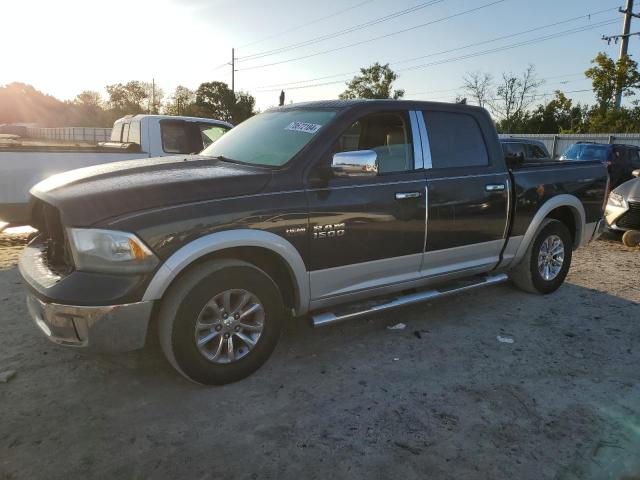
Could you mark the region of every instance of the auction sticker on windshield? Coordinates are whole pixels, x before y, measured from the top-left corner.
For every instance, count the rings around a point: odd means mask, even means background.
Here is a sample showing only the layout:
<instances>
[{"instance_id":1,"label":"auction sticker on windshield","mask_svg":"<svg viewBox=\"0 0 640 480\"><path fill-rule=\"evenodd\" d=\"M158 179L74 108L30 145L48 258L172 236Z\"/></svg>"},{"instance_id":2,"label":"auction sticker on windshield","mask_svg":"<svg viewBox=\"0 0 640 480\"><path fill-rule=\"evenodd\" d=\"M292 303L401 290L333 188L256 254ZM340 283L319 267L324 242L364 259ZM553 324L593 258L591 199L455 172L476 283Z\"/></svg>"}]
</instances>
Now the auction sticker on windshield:
<instances>
[{"instance_id":1,"label":"auction sticker on windshield","mask_svg":"<svg viewBox=\"0 0 640 480\"><path fill-rule=\"evenodd\" d=\"M304 122L294 121L289 124L284 130L297 131L311 134L315 134L323 126L317 124Z\"/></svg>"}]
</instances>

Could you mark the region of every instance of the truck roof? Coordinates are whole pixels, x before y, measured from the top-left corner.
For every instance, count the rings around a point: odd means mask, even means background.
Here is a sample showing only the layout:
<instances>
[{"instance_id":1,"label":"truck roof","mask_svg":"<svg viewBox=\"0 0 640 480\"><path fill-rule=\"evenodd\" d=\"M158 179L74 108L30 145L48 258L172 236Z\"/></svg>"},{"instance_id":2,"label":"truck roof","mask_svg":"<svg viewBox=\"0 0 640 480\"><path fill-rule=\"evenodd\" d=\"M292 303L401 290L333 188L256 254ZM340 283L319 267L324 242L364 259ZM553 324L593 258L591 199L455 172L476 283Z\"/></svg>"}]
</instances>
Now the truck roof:
<instances>
[{"instance_id":1,"label":"truck roof","mask_svg":"<svg viewBox=\"0 0 640 480\"><path fill-rule=\"evenodd\" d=\"M194 117L184 116L162 115L152 114L137 114L135 115L127 115L116 120L114 123L135 120L149 119L164 120L176 120L198 122L217 124L228 126L233 126L229 123L221 120L209 118Z\"/></svg>"},{"instance_id":2,"label":"truck roof","mask_svg":"<svg viewBox=\"0 0 640 480\"><path fill-rule=\"evenodd\" d=\"M463 110L480 110L485 111L485 109L477 106L464 104L455 103L424 101L404 100L382 99L350 99L344 100L341 99L337 100L325 100L294 103L279 107L273 107L267 111L274 111L296 109L329 109L342 110L362 105L373 106L379 105L382 106L387 106L391 104L397 104L404 108L415 108L413 109L429 108L446 106L448 110L453 108Z\"/></svg>"}]
</instances>

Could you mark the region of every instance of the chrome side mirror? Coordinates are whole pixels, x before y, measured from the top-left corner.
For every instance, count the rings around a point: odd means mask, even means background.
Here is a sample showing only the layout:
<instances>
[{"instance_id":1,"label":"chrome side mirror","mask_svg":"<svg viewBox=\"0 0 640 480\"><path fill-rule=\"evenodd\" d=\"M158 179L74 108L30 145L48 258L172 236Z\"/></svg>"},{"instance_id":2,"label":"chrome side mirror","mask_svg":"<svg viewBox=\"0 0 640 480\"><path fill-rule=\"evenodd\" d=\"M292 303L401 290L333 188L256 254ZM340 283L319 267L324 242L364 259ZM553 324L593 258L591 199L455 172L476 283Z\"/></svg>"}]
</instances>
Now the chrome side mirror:
<instances>
[{"instance_id":1,"label":"chrome side mirror","mask_svg":"<svg viewBox=\"0 0 640 480\"><path fill-rule=\"evenodd\" d=\"M374 176L378 174L377 155L373 150L362 150L358 151L341 152L334 154L332 161L332 171L338 176L354 175L363 176Z\"/></svg>"},{"instance_id":2,"label":"chrome side mirror","mask_svg":"<svg viewBox=\"0 0 640 480\"><path fill-rule=\"evenodd\" d=\"M635 169L637 170L632 171L632 175L635 177L640 177L640 169Z\"/></svg>"}]
</instances>

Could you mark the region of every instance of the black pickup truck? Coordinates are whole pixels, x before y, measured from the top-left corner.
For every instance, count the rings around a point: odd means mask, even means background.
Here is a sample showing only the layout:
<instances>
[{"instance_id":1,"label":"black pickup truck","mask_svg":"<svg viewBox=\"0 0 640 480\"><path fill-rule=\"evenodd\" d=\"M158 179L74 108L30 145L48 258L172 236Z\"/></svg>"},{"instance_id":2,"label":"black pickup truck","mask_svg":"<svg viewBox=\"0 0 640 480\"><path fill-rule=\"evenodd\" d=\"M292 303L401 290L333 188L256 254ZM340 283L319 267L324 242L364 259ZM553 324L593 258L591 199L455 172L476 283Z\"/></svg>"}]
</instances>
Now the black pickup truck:
<instances>
[{"instance_id":1,"label":"black pickup truck","mask_svg":"<svg viewBox=\"0 0 640 480\"><path fill-rule=\"evenodd\" d=\"M33 320L53 342L87 350L120 351L144 347L150 322L157 322L161 346L171 364L188 379L205 384L220 384L242 379L263 365L275 347L284 321L291 316L306 318L316 327L512 279L517 286L534 293L549 294L565 280L573 250L595 238L601 230L608 178L605 166L599 161L508 166L490 116L482 109L465 105L404 101L329 101L289 105L260 114L237 126L198 155L127 161L76 170L51 177L32 189L32 219L39 232L21 254L20 271L29 289L28 306Z\"/></svg>"}]
</instances>

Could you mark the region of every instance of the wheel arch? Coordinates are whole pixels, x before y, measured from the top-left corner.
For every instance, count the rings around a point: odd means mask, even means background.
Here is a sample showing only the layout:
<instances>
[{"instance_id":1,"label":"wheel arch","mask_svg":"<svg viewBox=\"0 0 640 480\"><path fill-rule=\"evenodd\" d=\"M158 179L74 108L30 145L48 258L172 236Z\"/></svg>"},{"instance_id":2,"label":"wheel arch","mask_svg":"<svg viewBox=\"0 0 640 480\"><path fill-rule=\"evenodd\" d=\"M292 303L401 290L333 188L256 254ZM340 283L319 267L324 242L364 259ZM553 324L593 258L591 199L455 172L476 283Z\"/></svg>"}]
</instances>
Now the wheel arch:
<instances>
[{"instance_id":1,"label":"wheel arch","mask_svg":"<svg viewBox=\"0 0 640 480\"><path fill-rule=\"evenodd\" d=\"M584 207L578 198L572 195L566 194L560 194L550 199L541 206L534 216L521 241L514 258L513 264L517 264L525 254L529 245L534 240L544 221L549 218L558 220L564 223L570 231L573 241L573 250L586 243L583 237L585 233L586 217Z\"/></svg>"},{"instance_id":2,"label":"wheel arch","mask_svg":"<svg viewBox=\"0 0 640 480\"><path fill-rule=\"evenodd\" d=\"M185 270L202 261L213 258L234 258L250 262L275 277L274 279L281 289L285 303L290 303L296 314L301 315L308 311L309 301L309 277L305 264L295 247L284 238L270 232L248 229L236 229L206 235L186 244L175 252L163 263L150 282L143 296L143 301L160 300L167 289Z\"/></svg>"}]
</instances>

